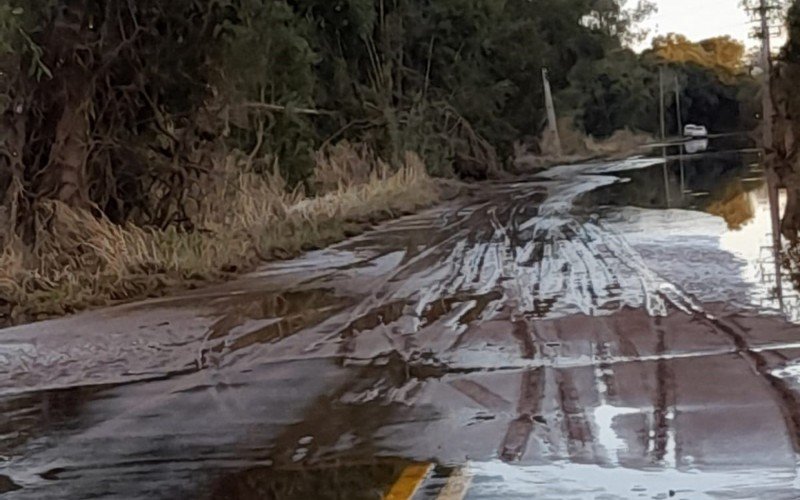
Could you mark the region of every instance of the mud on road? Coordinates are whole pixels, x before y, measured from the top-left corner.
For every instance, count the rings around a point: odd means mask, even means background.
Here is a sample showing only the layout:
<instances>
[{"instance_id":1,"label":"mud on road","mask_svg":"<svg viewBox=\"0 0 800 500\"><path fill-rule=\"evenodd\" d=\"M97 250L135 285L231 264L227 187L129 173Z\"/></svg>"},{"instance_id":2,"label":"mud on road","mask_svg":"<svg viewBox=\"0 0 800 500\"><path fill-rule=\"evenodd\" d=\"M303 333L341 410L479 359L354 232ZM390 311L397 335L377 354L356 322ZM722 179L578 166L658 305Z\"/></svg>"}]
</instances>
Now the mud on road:
<instances>
[{"instance_id":1,"label":"mud on road","mask_svg":"<svg viewBox=\"0 0 800 500\"><path fill-rule=\"evenodd\" d=\"M798 457L800 446L800 314L797 297L775 258L763 177L750 153L719 151L679 159L647 158L561 167L523 182L487 184L470 196L382 226L368 234L290 262L271 264L237 282L188 294L0 331L0 490L5 498L446 498L799 498Z\"/></svg>"}]
</instances>

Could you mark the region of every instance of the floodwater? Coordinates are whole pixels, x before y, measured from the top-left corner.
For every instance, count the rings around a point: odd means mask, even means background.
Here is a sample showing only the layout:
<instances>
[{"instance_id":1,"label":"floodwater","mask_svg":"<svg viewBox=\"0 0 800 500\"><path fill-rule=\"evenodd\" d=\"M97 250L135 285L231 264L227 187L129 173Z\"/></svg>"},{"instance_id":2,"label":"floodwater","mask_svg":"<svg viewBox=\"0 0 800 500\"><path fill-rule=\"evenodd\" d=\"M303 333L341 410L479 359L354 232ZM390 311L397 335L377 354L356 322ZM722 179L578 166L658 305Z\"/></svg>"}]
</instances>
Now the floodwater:
<instances>
[{"instance_id":1,"label":"floodwater","mask_svg":"<svg viewBox=\"0 0 800 500\"><path fill-rule=\"evenodd\" d=\"M767 189L755 152L714 140L622 161L558 167L532 179L482 185L470 194L423 213L380 226L367 234L289 262L271 264L235 282L186 294L0 331L0 497L14 499L80 498L375 499L787 498L800 498L800 300L775 257Z\"/></svg>"}]
</instances>

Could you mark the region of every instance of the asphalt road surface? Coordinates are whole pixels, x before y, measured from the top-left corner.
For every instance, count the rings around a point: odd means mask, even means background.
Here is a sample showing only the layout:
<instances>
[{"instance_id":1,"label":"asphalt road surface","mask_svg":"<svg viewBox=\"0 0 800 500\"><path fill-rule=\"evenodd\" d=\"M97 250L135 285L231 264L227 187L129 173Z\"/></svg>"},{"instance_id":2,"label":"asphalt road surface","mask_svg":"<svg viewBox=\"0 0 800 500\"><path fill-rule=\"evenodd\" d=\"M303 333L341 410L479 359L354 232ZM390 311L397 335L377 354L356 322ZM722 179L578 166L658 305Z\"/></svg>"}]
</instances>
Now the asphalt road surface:
<instances>
[{"instance_id":1,"label":"asphalt road surface","mask_svg":"<svg viewBox=\"0 0 800 500\"><path fill-rule=\"evenodd\" d=\"M797 294L775 262L765 184L750 152L714 151L665 162L657 157L562 167L523 181L483 184L470 194L423 213L386 224L362 236L293 261L271 264L235 282L186 294L0 331L0 496L4 499L92 498L347 499L433 499L800 498L800 327Z\"/></svg>"}]
</instances>

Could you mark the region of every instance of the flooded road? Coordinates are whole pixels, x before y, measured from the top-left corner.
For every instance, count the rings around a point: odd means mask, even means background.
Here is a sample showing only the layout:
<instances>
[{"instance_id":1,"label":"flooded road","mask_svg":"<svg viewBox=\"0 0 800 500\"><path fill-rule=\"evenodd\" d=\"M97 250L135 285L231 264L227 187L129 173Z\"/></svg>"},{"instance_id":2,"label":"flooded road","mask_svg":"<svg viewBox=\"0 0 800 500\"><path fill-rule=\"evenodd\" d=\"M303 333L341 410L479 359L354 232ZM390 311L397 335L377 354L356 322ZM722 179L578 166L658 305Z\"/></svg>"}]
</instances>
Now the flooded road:
<instances>
[{"instance_id":1,"label":"flooded road","mask_svg":"<svg viewBox=\"0 0 800 500\"><path fill-rule=\"evenodd\" d=\"M800 486L800 301L776 260L766 188L755 153L725 149L690 155L697 145L676 155L560 167L525 181L482 185L469 195L297 260L272 264L236 282L175 297L92 312L73 317L0 331L0 492L3 499L88 498L344 498L540 499L625 498L799 498Z\"/></svg>"}]
</instances>

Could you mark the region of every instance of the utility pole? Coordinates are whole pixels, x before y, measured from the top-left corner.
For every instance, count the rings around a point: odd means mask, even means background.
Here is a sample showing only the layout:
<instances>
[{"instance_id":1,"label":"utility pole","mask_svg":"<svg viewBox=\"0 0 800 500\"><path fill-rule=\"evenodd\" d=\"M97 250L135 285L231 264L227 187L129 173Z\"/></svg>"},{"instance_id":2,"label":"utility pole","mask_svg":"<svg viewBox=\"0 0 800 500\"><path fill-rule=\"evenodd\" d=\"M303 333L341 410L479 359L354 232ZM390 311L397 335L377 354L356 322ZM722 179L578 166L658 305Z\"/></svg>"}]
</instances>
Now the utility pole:
<instances>
[{"instance_id":1,"label":"utility pole","mask_svg":"<svg viewBox=\"0 0 800 500\"><path fill-rule=\"evenodd\" d=\"M663 142L666 139L665 122L664 95L664 81L663 66L659 66L659 94L660 98L659 102L660 106L660 116L661 138Z\"/></svg>"},{"instance_id":2,"label":"utility pole","mask_svg":"<svg viewBox=\"0 0 800 500\"><path fill-rule=\"evenodd\" d=\"M548 127L553 138L556 151L556 153L559 157L562 156L562 150L555 109L553 101L551 88L548 76L548 72L546 68L542 68L542 73L546 107L548 120Z\"/></svg>"},{"instance_id":3,"label":"utility pole","mask_svg":"<svg viewBox=\"0 0 800 500\"><path fill-rule=\"evenodd\" d=\"M675 88L676 113L678 129L678 136L683 137L682 109L681 102L681 89L677 73L674 78ZM685 169L683 159L683 152L684 146L680 144L679 149L680 184L680 196L681 201L685 195Z\"/></svg>"},{"instance_id":4,"label":"utility pole","mask_svg":"<svg viewBox=\"0 0 800 500\"><path fill-rule=\"evenodd\" d=\"M772 97L771 79L772 75L771 50L770 28L768 18L768 12L771 8L767 6L766 0L760 0L759 12L761 29L760 33L762 44L761 54L764 73L762 85L763 129L762 133L765 158L771 150L773 146L773 129L774 111Z\"/></svg>"},{"instance_id":5,"label":"utility pole","mask_svg":"<svg viewBox=\"0 0 800 500\"><path fill-rule=\"evenodd\" d=\"M682 115L681 100L680 93L681 95L681 90L677 74L674 78L675 86L675 90L676 110L678 130L678 134L680 137L683 133Z\"/></svg>"},{"instance_id":6,"label":"utility pole","mask_svg":"<svg viewBox=\"0 0 800 500\"><path fill-rule=\"evenodd\" d=\"M675 79L676 115L677 113L678 131L679 137L683 137L684 135L682 119L681 90L677 75L676 74ZM680 145L679 150L680 185L680 199L683 200L686 194L686 188L685 167L683 157L684 145Z\"/></svg>"},{"instance_id":7,"label":"utility pole","mask_svg":"<svg viewBox=\"0 0 800 500\"><path fill-rule=\"evenodd\" d=\"M779 203L779 179L774 169L773 136L774 119L775 111L772 98L772 69L771 36L768 15L768 11L776 9L767 5L767 0L760 0L758 11L760 18L760 36L762 44L761 51L762 65L764 73L762 84L762 125L763 159L767 181L772 227L773 244L776 278L776 290L778 294L782 295L781 264L781 252L782 248L781 235L781 217Z\"/></svg>"}]
</instances>

